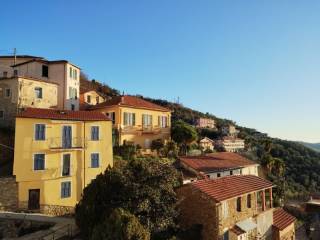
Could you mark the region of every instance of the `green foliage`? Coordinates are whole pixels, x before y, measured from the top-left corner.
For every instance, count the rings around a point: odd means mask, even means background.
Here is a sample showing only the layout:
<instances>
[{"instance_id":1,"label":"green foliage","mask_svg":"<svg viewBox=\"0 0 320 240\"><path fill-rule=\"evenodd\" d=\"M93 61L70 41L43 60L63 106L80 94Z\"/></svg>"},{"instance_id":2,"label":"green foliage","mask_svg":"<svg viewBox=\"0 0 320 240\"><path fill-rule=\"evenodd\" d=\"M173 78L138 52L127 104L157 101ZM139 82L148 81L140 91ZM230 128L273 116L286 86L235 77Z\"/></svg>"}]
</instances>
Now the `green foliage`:
<instances>
[{"instance_id":1,"label":"green foliage","mask_svg":"<svg viewBox=\"0 0 320 240\"><path fill-rule=\"evenodd\" d=\"M163 150L164 146L165 145L163 140L161 139L155 139L157 140L153 140L151 144L151 149L157 151L158 155L159 155L160 150Z\"/></svg>"},{"instance_id":2,"label":"green foliage","mask_svg":"<svg viewBox=\"0 0 320 240\"><path fill-rule=\"evenodd\" d=\"M120 208L116 208L110 215L105 218L106 219L94 227L92 237L89 239L94 240L116 240L114 239L121 240L150 240L150 234L146 228L142 225L136 217L129 212L124 210Z\"/></svg>"},{"instance_id":3,"label":"green foliage","mask_svg":"<svg viewBox=\"0 0 320 240\"><path fill-rule=\"evenodd\" d=\"M113 149L114 154L120 156L125 160L129 160L133 159L136 155L137 151L139 148L138 144L136 147L134 144L128 143L124 143L123 145L119 146L114 146Z\"/></svg>"},{"instance_id":4,"label":"green foliage","mask_svg":"<svg viewBox=\"0 0 320 240\"><path fill-rule=\"evenodd\" d=\"M149 230L153 237L160 233L169 232L175 228L177 213L176 208L177 199L174 189L181 184L181 176L172 165L162 163L156 159L136 159L130 161L122 168L107 169L105 173L100 175L87 186L84 190L83 197L76 207L76 221L85 236L91 236L95 227L105 220L105 216L110 216L113 210L117 208L121 208L136 216L144 227Z\"/></svg>"}]
</instances>

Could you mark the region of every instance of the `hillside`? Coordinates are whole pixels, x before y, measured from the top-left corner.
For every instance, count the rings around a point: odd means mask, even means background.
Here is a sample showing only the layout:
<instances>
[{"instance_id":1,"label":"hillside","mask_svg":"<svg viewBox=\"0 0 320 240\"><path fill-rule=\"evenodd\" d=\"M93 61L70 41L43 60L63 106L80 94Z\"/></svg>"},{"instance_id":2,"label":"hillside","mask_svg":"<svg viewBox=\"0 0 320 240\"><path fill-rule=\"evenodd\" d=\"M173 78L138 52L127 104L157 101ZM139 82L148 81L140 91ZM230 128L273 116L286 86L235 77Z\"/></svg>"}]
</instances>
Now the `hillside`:
<instances>
[{"instance_id":1,"label":"hillside","mask_svg":"<svg viewBox=\"0 0 320 240\"><path fill-rule=\"evenodd\" d=\"M305 146L318 152L320 152L320 143L312 143L302 142L298 142L301 144Z\"/></svg>"}]
</instances>

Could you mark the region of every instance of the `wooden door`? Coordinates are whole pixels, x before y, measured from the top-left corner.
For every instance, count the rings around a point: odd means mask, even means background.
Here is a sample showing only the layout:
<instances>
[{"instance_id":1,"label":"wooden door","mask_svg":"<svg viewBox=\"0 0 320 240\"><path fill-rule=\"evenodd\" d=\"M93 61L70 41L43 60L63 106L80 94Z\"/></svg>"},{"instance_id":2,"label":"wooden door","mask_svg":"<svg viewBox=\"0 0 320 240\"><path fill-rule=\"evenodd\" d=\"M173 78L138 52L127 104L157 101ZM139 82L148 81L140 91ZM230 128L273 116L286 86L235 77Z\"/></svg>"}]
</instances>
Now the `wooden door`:
<instances>
[{"instance_id":1,"label":"wooden door","mask_svg":"<svg viewBox=\"0 0 320 240\"><path fill-rule=\"evenodd\" d=\"M29 192L28 209L31 210L36 210L40 209L40 189L30 189Z\"/></svg>"}]
</instances>

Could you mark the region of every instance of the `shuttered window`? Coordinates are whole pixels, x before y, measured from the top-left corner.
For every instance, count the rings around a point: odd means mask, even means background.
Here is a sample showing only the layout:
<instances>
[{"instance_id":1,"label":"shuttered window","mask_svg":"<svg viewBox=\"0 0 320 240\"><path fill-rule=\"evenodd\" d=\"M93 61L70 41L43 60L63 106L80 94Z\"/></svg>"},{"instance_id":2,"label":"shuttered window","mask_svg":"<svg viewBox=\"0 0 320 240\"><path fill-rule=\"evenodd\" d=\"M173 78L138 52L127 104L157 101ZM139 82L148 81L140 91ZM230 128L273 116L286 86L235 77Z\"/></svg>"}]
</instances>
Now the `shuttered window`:
<instances>
[{"instance_id":1,"label":"shuttered window","mask_svg":"<svg viewBox=\"0 0 320 240\"><path fill-rule=\"evenodd\" d=\"M167 116L159 116L158 119L158 123L159 127L164 128L165 128L169 125L168 124L167 118L168 120Z\"/></svg>"},{"instance_id":2,"label":"shuttered window","mask_svg":"<svg viewBox=\"0 0 320 240\"><path fill-rule=\"evenodd\" d=\"M71 196L71 182L69 181L67 182L62 182L61 185L61 198L67 198Z\"/></svg>"},{"instance_id":3,"label":"shuttered window","mask_svg":"<svg viewBox=\"0 0 320 240\"><path fill-rule=\"evenodd\" d=\"M35 127L35 140L39 141L44 140L45 140L45 124L36 124Z\"/></svg>"},{"instance_id":4,"label":"shuttered window","mask_svg":"<svg viewBox=\"0 0 320 240\"><path fill-rule=\"evenodd\" d=\"M92 153L91 156L91 167L94 168L98 168L100 166L99 161L99 154L97 153Z\"/></svg>"},{"instance_id":5,"label":"shuttered window","mask_svg":"<svg viewBox=\"0 0 320 240\"><path fill-rule=\"evenodd\" d=\"M34 170L44 170L45 168L45 154L34 154Z\"/></svg>"},{"instance_id":6,"label":"shuttered window","mask_svg":"<svg viewBox=\"0 0 320 240\"><path fill-rule=\"evenodd\" d=\"M132 113L124 112L124 119L123 124L126 126L134 126L135 124L135 113Z\"/></svg>"},{"instance_id":7,"label":"shuttered window","mask_svg":"<svg viewBox=\"0 0 320 240\"><path fill-rule=\"evenodd\" d=\"M152 126L152 115L144 114L142 116L142 125L145 127Z\"/></svg>"},{"instance_id":8,"label":"shuttered window","mask_svg":"<svg viewBox=\"0 0 320 240\"><path fill-rule=\"evenodd\" d=\"M97 141L98 139L99 141L99 126L92 126L91 129L91 140Z\"/></svg>"}]
</instances>

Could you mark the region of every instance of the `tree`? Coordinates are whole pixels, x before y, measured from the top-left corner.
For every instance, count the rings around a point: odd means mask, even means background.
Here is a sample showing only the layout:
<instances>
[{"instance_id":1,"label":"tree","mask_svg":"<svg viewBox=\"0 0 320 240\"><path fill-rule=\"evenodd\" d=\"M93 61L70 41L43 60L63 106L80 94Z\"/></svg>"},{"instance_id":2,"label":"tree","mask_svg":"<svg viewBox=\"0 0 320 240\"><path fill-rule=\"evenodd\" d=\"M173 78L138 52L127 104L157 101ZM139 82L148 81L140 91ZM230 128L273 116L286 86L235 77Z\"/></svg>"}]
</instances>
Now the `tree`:
<instances>
[{"instance_id":1,"label":"tree","mask_svg":"<svg viewBox=\"0 0 320 240\"><path fill-rule=\"evenodd\" d=\"M172 139L178 143L182 149L184 154L185 154L187 150L187 146L192 143L192 142L197 140L198 136L196 129L192 126L180 120L173 125L171 133L172 135Z\"/></svg>"},{"instance_id":2,"label":"tree","mask_svg":"<svg viewBox=\"0 0 320 240\"><path fill-rule=\"evenodd\" d=\"M181 175L171 165L162 163L157 159L133 159L120 169L114 169L108 168L105 173L100 175L85 188L83 196L81 200L76 207L76 220L77 224L86 238L92 236L95 227L105 220L104 217L111 215L114 208L121 208L129 212L137 217L142 225L154 236L164 232L169 232L175 228L176 219L178 214L176 210L177 198L174 189L181 184Z\"/></svg>"},{"instance_id":3,"label":"tree","mask_svg":"<svg viewBox=\"0 0 320 240\"><path fill-rule=\"evenodd\" d=\"M157 140L153 140L151 144L151 148L152 150L156 150L158 155L159 155L161 149L162 150L164 147L164 143L162 139L155 139Z\"/></svg>"},{"instance_id":4,"label":"tree","mask_svg":"<svg viewBox=\"0 0 320 240\"><path fill-rule=\"evenodd\" d=\"M113 239L122 240L150 240L150 234L146 228L142 225L136 217L129 212L124 210L120 208L117 208L101 223L94 227L92 237L89 239L94 240L115 240Z\"/></svg>"}]
</instances>

